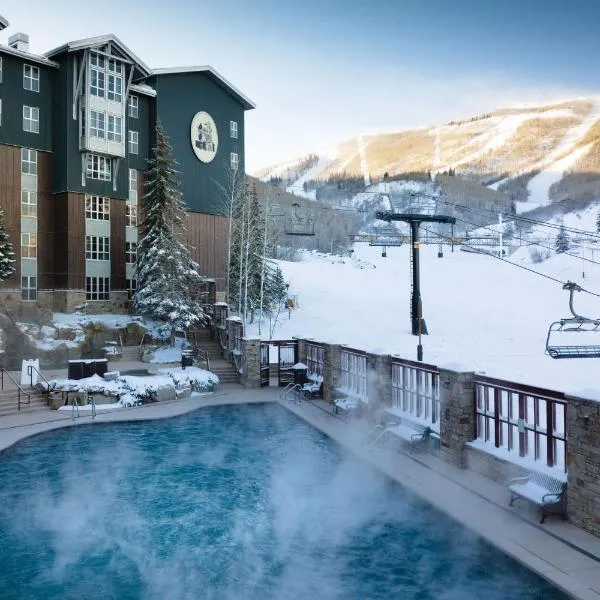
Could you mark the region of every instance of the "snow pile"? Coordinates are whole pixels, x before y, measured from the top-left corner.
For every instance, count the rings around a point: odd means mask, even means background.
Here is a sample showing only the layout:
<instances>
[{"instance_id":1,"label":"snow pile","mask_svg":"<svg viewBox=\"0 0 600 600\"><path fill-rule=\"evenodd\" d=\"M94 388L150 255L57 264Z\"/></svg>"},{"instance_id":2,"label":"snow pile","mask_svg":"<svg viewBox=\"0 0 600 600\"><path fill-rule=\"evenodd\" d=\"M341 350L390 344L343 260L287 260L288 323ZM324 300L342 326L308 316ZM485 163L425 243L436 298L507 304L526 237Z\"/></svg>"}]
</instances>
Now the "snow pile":
<instances>
[{"instance_id":1,"label":"snow pile","mask_svg":"<svg viewBox=\"0 0 600 600\"><path fill-rule=\"evenodd\" d=\"M177 391L189 388L195 392L206 392L213 391L219 380L217 376L205 370L193 367L189 367L184 370L177 368L159 370L157 375L140 376L126 375L121 376L110 382L97 375L78 380L64 379L56 379L49 382L50 388L56 391L65 391L95 394L101 394L114 397L114 403L128 407L150 402L156 401L162 392L175 397Z\"/></svg>"},{"instance_id":2,"label":"snow pile","mask_svg":"<svg viewBox=\"0 0 600 600\"><path fill-rule=\"evenodd\" d=\"M200 392L205 391L211 391L219 382L219 378L214 374L201 368L193 367L186 367L185 369L177 368L164 368L157 371L157 375L165 375L170 377L177 387L190 387L194 391Z\"/></svg>"},{"instance_id":3,"label":"snow pile","mask_svg":"<svg viewBox=\"0 0 600 600\"><path fill-rule=\"evenodd\" d=\"M181 362L182 352L181 347L173 346L168 346L159 348L153 352L153 356L150 362L154 364L164 364Z\"/></svg>"},{"instance_id":4,"label":"snow pile","mask_svg":"<svg viewBox=\"0 0 600 600\"><path fill-rule=\"evenodd\" d=\"M59 328L48 326L43 326L27 323L17 322L16 324L19 329L26 337L30 345L43 352L55 350L60 347L77 348L85 341L85 332L78 326L63 326Z\"/></svg>"}]
</instances>

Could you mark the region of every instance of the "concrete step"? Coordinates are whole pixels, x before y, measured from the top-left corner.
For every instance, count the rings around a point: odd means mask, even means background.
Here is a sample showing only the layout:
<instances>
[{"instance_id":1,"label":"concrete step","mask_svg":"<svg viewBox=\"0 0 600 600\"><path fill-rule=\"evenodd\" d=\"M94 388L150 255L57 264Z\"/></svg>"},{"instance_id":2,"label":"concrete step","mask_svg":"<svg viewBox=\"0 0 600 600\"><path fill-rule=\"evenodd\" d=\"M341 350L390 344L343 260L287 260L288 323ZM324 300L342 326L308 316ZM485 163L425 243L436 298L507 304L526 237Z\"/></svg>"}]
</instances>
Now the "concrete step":
<instances>
[{"instance_id":1,"label":"concrete step","mask_svg":"<svg viewBox=\"0 0 600 600\"><path fill-rule=\"evenodd\" d=\"M21 409L19 412L17 394L12 391L12 395L2 395L0 398L0 416L5 416L11 414L17 414L20 412L29 412L37 410L43 410L47 409L47 402L44 395L37 393L32 393L30 396L30 403L26 405L26 396L22 395L21 398Z\"/></svg>"}]
</instances>

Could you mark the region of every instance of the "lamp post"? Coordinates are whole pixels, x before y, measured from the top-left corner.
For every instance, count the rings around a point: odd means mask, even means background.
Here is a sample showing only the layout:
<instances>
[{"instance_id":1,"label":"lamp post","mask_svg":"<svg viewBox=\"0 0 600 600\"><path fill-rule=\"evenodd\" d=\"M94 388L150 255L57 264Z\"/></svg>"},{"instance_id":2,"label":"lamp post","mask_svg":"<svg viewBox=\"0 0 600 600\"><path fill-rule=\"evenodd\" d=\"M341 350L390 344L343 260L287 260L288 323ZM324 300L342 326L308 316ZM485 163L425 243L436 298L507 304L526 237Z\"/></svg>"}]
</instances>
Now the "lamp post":
<instances>
[{"instance_id":1,"label":"lamp post","mask_svg":"<svg viewBox=\"0 0 600 600\"><path fill-rule=\"evenodd\" d=\"M291 311L289 299L289 282L285 284L286 288L286 306L288 309L288 320L291 320Z\"/></svg>"}]
</instances>

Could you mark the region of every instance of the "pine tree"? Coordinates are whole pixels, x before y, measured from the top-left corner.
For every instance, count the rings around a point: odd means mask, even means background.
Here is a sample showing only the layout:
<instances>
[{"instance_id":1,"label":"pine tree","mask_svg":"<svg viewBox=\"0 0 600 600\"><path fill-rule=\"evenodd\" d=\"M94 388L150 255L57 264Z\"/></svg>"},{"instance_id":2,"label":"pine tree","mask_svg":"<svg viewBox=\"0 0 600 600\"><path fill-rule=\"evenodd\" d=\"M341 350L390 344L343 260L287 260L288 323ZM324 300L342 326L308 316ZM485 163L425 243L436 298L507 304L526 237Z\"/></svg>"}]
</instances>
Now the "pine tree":
<instances>
[{"instance_id":1,"label":"pine tree","mask_svg":"<svg viewBox=\"0 0 600 600\"><path fill-rule=\"evenodd\" d=\"M596 221L596 224L597 232L600 233L600 211L599 209Z\"/></svg>"},{"instance_id":2,"label":"pine tree","mask_svg":"<svg viewBox=\"0 0 600 600\"><path fill-rule=\"evenodd\" d=\"M284 279L283 274L279 266L274 265L271 261L267 261L265 279L265 295L264 306L276 306L284 300L287 294L286 283Z\"/></svg>"},{"instance_id":3,"label":"pine tree","mask_svg":"<svg viewBox=\"0 0 600 600\"><path fill-rule=\"evenodd\" d=\"M141 225L142 235L138 245L137 278L137 289L132 301L135 311L168 323L172 330L185 329L195 324L207 322L207 318L194 295L195 288L201 279L197 271L198 265L192 261L189 250L185 244L185 208L178 186L172 150L161 124L156 123L156 140L149 163L144 198L144 219Z\"/></svg>"},{"instance_id":4,"label":"pine tree","mask_svg":"<svg viewBox=\"0 0 600 600\"><path fill-rule=\"evenodd\" d=\"M555 240L555 249L557 253L564 253L568 251L570 247L570 240L564 225L561 225L559 231Z\"/></svg>"},{"instance_id":5,"label":"pine tree","mask_svg":"<svg viewBox=\"0 0 600 600\"><path fill-rule=\"evenodd\" d=\"M3 211L0 208L0 280L6 280L14 274L15 270L15 259L12 245L6 230Z\"/></svg>"}]
</instances>

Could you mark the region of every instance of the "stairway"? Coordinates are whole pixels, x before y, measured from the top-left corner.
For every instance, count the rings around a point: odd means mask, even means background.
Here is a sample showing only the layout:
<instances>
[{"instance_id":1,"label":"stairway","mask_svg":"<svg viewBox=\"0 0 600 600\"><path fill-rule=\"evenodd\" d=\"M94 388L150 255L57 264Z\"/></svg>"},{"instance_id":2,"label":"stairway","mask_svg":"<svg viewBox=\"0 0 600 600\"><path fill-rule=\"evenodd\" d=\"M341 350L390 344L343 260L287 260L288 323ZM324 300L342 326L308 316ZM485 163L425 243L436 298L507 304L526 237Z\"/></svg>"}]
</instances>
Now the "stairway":
<instances>
[{"instance_id":1,"label":"stairway","mask_svg":"<svg viewBox=\"0 0 600 600\"><path fill-rule=\"evenodd\" d=\"M21 410L18 409L18 396L16 388L15 389L0 390L0 417L8 415L17 414L25 412L30 412L38 410L48 410L47 402L44 394L33 390L26 392L30 394L30 404L24 404L27 400L26 395L21 394Z\"/></svg>"},{"instance_id":2,"label":"stairway","mask_svg":"<svg viewBox=\"0 0 600 600\"><path fill-rule=\"evenodd\" d=\"M217 337L211 339L211 332L207 329L199 329L189 336L189 340L199 348L207 352L210 363L210 371L218 376L221 384L230 383L239 383L239 378L235 366L224 360L221 354L221 348L220 343Z\"/></svg>"},{"instance_id":3,"label":"stairway","mask_svg":"<svg viewBox=\"0 0 600 600\"><path fill-rule=\"evenodd\" d=\"M139 346L135 345L136 346L122 346L121 351L122 355L120 360L127 361L139 361L140 357Z\"/></svg>"}]
</instances>

